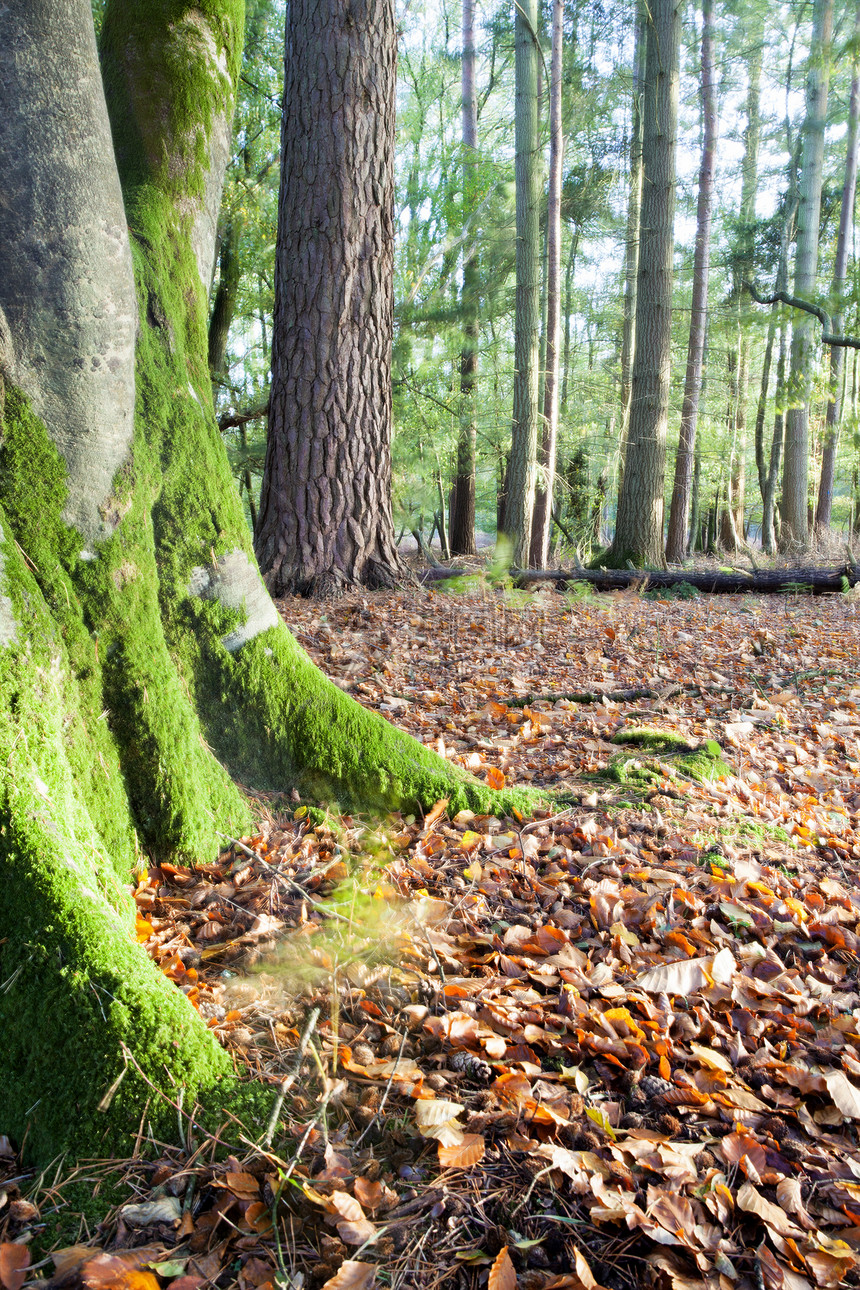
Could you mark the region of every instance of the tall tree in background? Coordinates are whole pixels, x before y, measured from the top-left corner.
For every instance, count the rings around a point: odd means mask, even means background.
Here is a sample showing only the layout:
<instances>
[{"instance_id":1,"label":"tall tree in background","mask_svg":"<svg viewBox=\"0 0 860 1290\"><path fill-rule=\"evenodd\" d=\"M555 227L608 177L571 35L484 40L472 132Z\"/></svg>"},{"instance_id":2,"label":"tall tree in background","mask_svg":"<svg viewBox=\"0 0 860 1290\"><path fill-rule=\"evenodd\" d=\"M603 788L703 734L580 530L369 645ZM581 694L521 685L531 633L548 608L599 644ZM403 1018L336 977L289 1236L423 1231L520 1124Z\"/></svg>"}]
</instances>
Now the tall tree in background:
<instances>
[{"instance_id":1,"label":"tall tree in background","mask_svg":"<svg viewBox=\"0 0 860 1290\"><path fill-rule=\"evenodd\" d=\"M460 422L457 446L456 467L451 510L450 550L453 554L470 555L475 553L476 384L478 364L479 325L479 267L475 232L468 229L468 222L475 208L477 157L477 102L475 81L474 0L462 0L462 76L463 219L466 229L461 296L463 340L460 359Z\"/></svg>"},{"instance_id":2,"label":"tall tree in background","mask_svg":"<svg viewBox=\"0 0 860 1290\"><path fill-rule=\"evenodd\" d=\"M537 0L524 0L516 6L515 32L516 66L515 112L516 186L516 295L512 441L508 470L503 531L513 540L513 558L516 565L528 564L536 479L539 402L540 300L541 257L540 250L540 163L538 101L538 73L539 57Z\"/></svg>"},{"instance_id":3,"label":"tall tree in background","mask_svg":"<svg viewBox=\"0 0 860 1290\"><path fill-rule=\"evenodd\" d=\"M636 301L638 274L642 190L642 86L645 70L646 34L645 28L646 18L643 4L637 0L635 14L630 148L629 159L629 185L624 267L624 282L621 362L621 420L622 468L629 424L632 366L635 347Z\"/></svg>"},{"instance_id":4,"label":"tall tree in background","mask_svg":"<svg viewBox=\"0 0 860 1290\"><path fill-rule=\"evenodd\" d=\"M680 431L666 545L666 558L669 563L681 563L686 555L688 534L698 412L707 321L713 183L718 133L718 120L714 68L714 23L713 0L702 0L701 93L703 139L698 194L690 328Z\"/></svg>"},{"instance_id":5,"label":"tall tree in background","mask_svg":"<svg viewBox=\"0 0 860 1290\"><path fill-rule=\"evenodd\" d=\"M547 217L546 345L544 369L543 410L539 452L540 473L536 487L529 564L535 568L543 568L547 563L552 522L552 505L556 466L559 406L559 363L561 207L563 145L562 118L563 0L553 0L550 88L550 154Z\"/></svg>"},{"instance_id":6,"label":"tall tree in background","mask_svg":"<svg viewBox=\"0 0 860 1290\"><path fill-rule=\"evenodd\" d=\"M794 295L811 300L815 292L823 176L824 141L831 55L833 0L814 0L813 27L808 67L797 224ZM815 348L819 323L810 315L803 311L793 321L789 391L791 402L786 416L781 541L783 545L807 542L808 528L809 411Z\"/></svg>"},{"instance_id":7,"label":"tall tree in background","mask_svg":"<svg viewBox=\"0 0 860 1290\"><path fill-rule=\"evenodd\" d=\"M663 564L663 501L671 355L672 260L674 247L675 164L679 78L680 10L678 0L654 0L646 19L646 54L643 90L643 174L634 358L628 440L613 544L601 562L618 568L630 563L638 567Z\"/></svg>"},{"instance_id":8,"label":"tall tree in background","mask_svg":"<svg viewBox=\"0 0 860 1290\"><path fill-rule=\"evenodd\" d=\"M733 252L731 300L736 314L734 344L729 347L730 394L728 408L730 447L726 469L725 497L720 518L720 537L722 546L728 551L737 551L744 543L744 521L746 486L747 412L749 378L750 338L745 328L746 310L744 282L752 280L754 270L755 212L761 130L761 75L763 55L763 23L757 18L746 26L751 42L744 139L744 153L741 165L741 191L737 230Z\"/></svg>"},{"instance_id":9,"label":"tall tree in background","mask_svg":"<svg viewBox=\"0 0 860 1290\"><path fill-rule=\"evenodd\" d=\"M396 32L393 0L357 0L348 8L336 0L292 0L287 8L284 100L269 434L254 546L262 572L273 594L335 595L350 585L392 586L400 571L391 515L391 356L393 313L394 132Z\"/></svg>"},{"instance_id":10,"label":"tall tree in background","mask_svg":"<svg viewBox=\"0 0 860 1290\"><path fill-rule=\"evenodd\" d=\"M860 141L860 7L856 7L853 46L853 69L850 96L845 168L831 294L834 333L841 332L843 318L842 297L845 286L854 225L854 211ZM844 364L844 349L838 346L830 346L830 388L826 414L824 443L814 528L819 534L829 530L831 520L836 457L842 413L842 388Z\"/></svg>"}]
</instances>

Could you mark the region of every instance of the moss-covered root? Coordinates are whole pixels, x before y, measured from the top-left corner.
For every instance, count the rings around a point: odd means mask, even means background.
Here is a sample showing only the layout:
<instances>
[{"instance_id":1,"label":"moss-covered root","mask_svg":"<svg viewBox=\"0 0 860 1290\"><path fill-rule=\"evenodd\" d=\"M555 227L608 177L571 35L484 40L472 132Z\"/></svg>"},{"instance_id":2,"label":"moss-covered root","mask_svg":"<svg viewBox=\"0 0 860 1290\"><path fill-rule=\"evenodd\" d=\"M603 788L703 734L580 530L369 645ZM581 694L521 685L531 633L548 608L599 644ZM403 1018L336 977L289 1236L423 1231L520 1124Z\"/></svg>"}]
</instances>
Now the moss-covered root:
<instances>
[{"instance_id":1,"label":"moss-covered root","mask_svg":"<svg viewBox=\"0 0 860 1290\"><path fill-rule=\"evenodd\" d=\"M723 759L720 745L715 741L691 742L672 732L650 727L628 727L616 733L610 742L617 745L631 745L642 750L646 760L631 764L631 758L622 756L614 759L610 767L611 777L624 784L632 780L648 781L659 777L666 768L688 778L702 782L723 777L731 772Z\"/></svg>"},{"instance_id":2,"label":"moss-covered root","mask_svg":"<svg viewBox=\"0 0 860 1290\"><path fill-rule=\"evenodd\" d=\"M126 806L123 820L114 821L113 838L128 854L110 858L94 818L106 803L82 786L79 768L91 760L105 777L119 774L97 727L104 725L87 713L64 646L37 585L12 542L0 537L0 866L4 878L0 886L0 1074L4 1130L26 1144L31 1156L45 1160L63 1149L92 1156L128 1144L137 1131L144 1107L152 1124L172 1134L177 1116L146 1081L174 1096L184 1087L187 1106L198 1094L231 1085L231 1064L185 998L154 968L134 938L134 903L117 878L116 863L130 864L133 834ZM111 805L122 813L121 794Z\"/></svg>"},{"instance_id":3,"label":"moss-covered root","mask_svg":"<svg viewBox=\"0 0 860 1290\"><path fill-rule=\"evenodd\" d=\"M297 784L305 794L350 805L396 809L427 808L443 797L449 799L451 812L467 808L490 814L528 813L548 797L530 789L494 791L341 691L318 670L289 631L281 623L248 642L232 655L214 645L208 652L207 667L219 672L226 700L221 709L220 731L212 726L209 738L219 741L216 751L253 784L264 778L269 788Z\"/></svg>"}]
</instances>

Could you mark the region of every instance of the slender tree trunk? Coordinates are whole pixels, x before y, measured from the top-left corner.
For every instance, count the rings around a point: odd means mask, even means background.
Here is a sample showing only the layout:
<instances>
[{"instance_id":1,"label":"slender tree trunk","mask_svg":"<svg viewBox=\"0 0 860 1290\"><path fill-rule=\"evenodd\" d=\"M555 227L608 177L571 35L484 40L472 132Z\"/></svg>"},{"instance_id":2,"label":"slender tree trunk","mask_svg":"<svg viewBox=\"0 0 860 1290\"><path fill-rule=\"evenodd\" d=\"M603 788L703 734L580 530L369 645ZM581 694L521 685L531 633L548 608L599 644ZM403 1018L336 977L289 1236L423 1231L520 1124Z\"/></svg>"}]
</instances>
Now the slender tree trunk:
<instances>
[{"instance_id":1,"label":"slender tree trunk","mask_svg":"<svg viewBox=\"0 0 860 1290\"><path fill-rule=\"evenodd\" d=\"M846 157L839 226L831 292L834 331L841 331L843 314L841 300L845 285L853 232L860 132L860 63L857 52L857 43L860 38L860 4L855 8L854 67L851 86ZM815 523L816 532L822 533L830 529L836 458L842 413L842 393L844 354L842 347L830 347L830 393L827 405L824 440Z\"/></svg>"},{"instance_id":2,"label":"slender tree trunk","mask_svg":"<svg viewBox=\"0 0 860 1290\"><path fill-rule=\"evenodd\" d=\"M572 295L578 240L577 230L575 226L571 229L571 239L565 273L565 290L562 370L562 383L560 405L561 411L566 411L568 406L568 399L570 372L570 355Z\"/></svg>"},{"instance_id":3,"label":"slender tree trunk","mask_svg":"<svg viewBox=\"0 0 860 1290\"><path fill-rule=\"evenodd\" d=\"M675 0L656 0L650 7L647 25L646 71L643 94L643 188L636 321L636 345L633 369L629 433L614 541L603 563L623 567L628 561L637 566L663 564L663 498L671 352L672 261L674 246L675 165L677 123L680 10Z\"/></svg>"},{"instance_id":4,"label":"slender tree trunk","mask_svg":"<svg viewBox=\"0 0 860 1290\"><path fill-rule=\"evenodd\" d=\"M208 355L210 372L216 396L219 386L227 382L226 358L229 332L235 315L240 278L239 250L242 228L242 219L235 214L227 224L223 232L219 253L219 277L209 321L208 336Z\"/></svg>"},{"instance_id":5,"label":"slender tree trunk","mask_svg":"<svg viewBox=\"0 0 860 1290\"><path fill-rule=\"evenodd\" d=\"M703 145L699 181L690 328L680 432L666 546L666 558L669 563L681 563L686 553L699 398L701 389L703 357L707 327L708 288L710 257L710 236L713 184L718 132L718 118L713 69L714 55L713 0L704 0L702 8L703 24L701 56L701 90L703 133Z\"/></svg>"},{"instance_id":6,"label":"slender tree trunk","mask_svg":"<svg viewBox=\"0 0 860 1290\"><path fill-rule=\"evenodd\" d=\"M794 294L806 298L813 296L816 284L826 116L830 69L833 8L833 0L815 0L813 11L813 29L807 77L806 108L799 194L797 246L795 265ZM793 321L790 376L791 405L786 415L781 540L783 544L805 544L808 533L809 409L817 321L805 312Z\"/></svg>"},{"instance_id":7,"label":"slender tree trunk","mask_svg":"<svg viewBox=\"0 0 860 1290\"><path fill-rule=\"evenodd\" d=\"M540 331L540 159L538 143L538 0L526 0L516 9L516 90L515 99L517 244L516 255L515 359L511 453L506 482L505 531L512 540L514 562L522 566L528 561L536 480Z\"/></svg>"},{"instance_id":8,"label":"slender tree trunk","mask_svg":"<svg viewBox=\"0 0 860 1290\"><path fill-rule=\"evenodd\" d=\"M690 554L696 549L700 524L700 498L701 476L701 453L698 443L695 449L691 507L689 530L686 541L685 553Z\"/></svg>"},{"instance_id":9,"label":"slender tree trunk","mask_svg":"<svg viewBox=\"0 0 860 1290\"><path fill-rule=\"evenodd\" d=\"M775 554L777 542L775 504L783 450L785 422L785 413L783 400L786 388L786 371L788 363L788 321L782 324L780 335L780 344L776 380L777 401L775 410L770 455L770 461L763 498L762 544L766 554Z\"/></svg>"},{"instance_id":10,"label":"slender tree trunk","mask_svg":"<svg viewBox=\"0 0 860 1290\"><path fill-rule=\"evenodd\" d=\"M476 549L475 542L476 384L478 362L478 340L479 271L475 234L468 235L464 253L461 304L463 335L460 362L460 423L458 437L456 471L451 511L451 551L457 555L473 555ZM477 105L475 83L474 0L462 0L462 75L463 215L465 225L474 211L477 163Z\"/></svg>"},{"instance_id":11,"label":"slender tree trunk","mask_svg":"<svg viewBox=\"0 0 860 1290\"><path fill-rule=\"evenodd\" d=\"M540 477L536 489L529 565L536 568L546 568L552 522L552 499L555 476L559 409L559 351L561 216L561 192L563 149L562 118L562 42L563 0L553 0L550 100L550 155L547 218L546 354L545 360L543 418L539 455Z\"/></svg>"},{"instance_id":12,"label":"slender tree trunk","mask_svg":"<svg viewBox=\"0 0 860 1290\"><path fill-rule=\"evenodd\" d=\"M286 61L269 431L255 543L259 565L273 594L333 595L350 585L392 586L401 573L391 514L391 358L393 305L394 130L396 34L393 0L357 0L348 8L336 0L291 0L286 19Z\"/></svg>"},{"instance_id":13,"label":"slender tree trunk","mask_svg":"<svg viewBox=\"0 0 860 1290\"><path fill-rule=\"evenodd\" d=\"M621 356L621 419L620 434L622 471L626 448L630 411L631 383L636 334L636 317L643 173L642 158L643 134L643 111L642 98L647 38L645 6L637 0L635 14L628 207L625 248L622 345Z\"/></svg>"},{"instance_id":14,"label":"slender tree trunk","mask_svg":"<svg viewBox=\"0 0 860 1290\"><path fill-rule=\"evenodd\" d=\"M755 213L761 129L760 87L764 37L763 24L757 20L750 33L752 44L747 98L738 239L736 245L733 286L738 312L737 390L735 413L735 443L732 460L731 491L733 524L731 528L736 540L743 544L746 490L747 415L750 355L750 340L743 325L746 312L744 286L754 275Z\"/></svg>"}]
</instances>

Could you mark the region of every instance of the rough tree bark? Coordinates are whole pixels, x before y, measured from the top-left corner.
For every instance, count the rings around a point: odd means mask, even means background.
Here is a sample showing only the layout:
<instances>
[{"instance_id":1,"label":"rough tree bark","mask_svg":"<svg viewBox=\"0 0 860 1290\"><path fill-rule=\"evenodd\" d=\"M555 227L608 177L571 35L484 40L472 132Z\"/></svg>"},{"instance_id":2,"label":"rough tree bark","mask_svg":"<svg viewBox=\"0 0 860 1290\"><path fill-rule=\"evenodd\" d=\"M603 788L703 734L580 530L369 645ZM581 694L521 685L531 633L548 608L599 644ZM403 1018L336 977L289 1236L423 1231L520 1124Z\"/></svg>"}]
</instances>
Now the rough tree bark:
<instances>
[{"instance_id":1,"label":"rough tree bark","mask_svg":"<svg viewBox=\"0 0 860 1290\"><path fill-rule=\"evenodd\" d=\"M538 117L538 0L526 0L517 6L515 22L516 38L515 146L517 239L516 250L515 359L511 455L507 473L504 530L513 542L515 563L525 564L528 560L536 479L540 330L540 246L539 211L540 207Z\"/></svg>"},{"instance_id":2,"label":"rough tree bark","mask_svg":"<svg viewBox=\"0 0 860 1290\"><path fill-rule=\"evenodd\" d=\"M127 1144L145 1108L156 1132L174 1133L176 1112L153 1093L170 1076L170 1092L218 1111L231 1101L254 1119L254 1092L238 1091L231 1064L192 1007L136 946L129 885L135 865L148 856L202 861L216 852L220 832L235 834L250 824L250 806L234 782L386 806L452 801L498 811L490 792L327 683L279 619L254 563L248 531L213 414L207 358L206 300L242 37L242 0L108 0L102 33L103 91L88 0L8 0L0 10L0 144L6 199L0 205L0 385L3 389L0 464L0 952L0 1075L5 1129L42 1161L66 1149L91 1155Z\"/></svg>"},{"instance_id":3,"label":"rough tree bark","mask_svg":"<svg viewBox=\"0 0 860 1290\"><path fill-rule=\"evenodd\" d=\"M635 349L636 301L638 275L642 188L642 124L643 120L641 96L645 72L646 32L644 6L637 2L634 21L634 40L628 204L625 249L622 344L621 351L621 420L620 435L622 472L629 425L632 368Z\"/></svg>"},{"instance_id":4,"label":"rough tree bark","mask_svg":"<svg viewBox=\"0 0 860 1290\"><path fill-rule=\"evenodd\" d=\"M714 47L713 0L703 0L702 11L703 24L701 48L701 92L703 136L697 207L697 225L694 255L690 329L679 440L675 464L675 473L666 544L666 558L669 563L683 563L687 546L698 411L707 323L712 195L718 133L718 119L714 70Z\"/></svg>"},{"instance_id":5,"label":"rough tree bark","mask_svg":"<svg viewBox=\"0 0 860 1290\"><path fill-rule=\"evenodd\" d=\"M663 561L663 503L671 350L672 257L674 246L675 165L679 74L680 10L677 0L654 0L646 18L646 66L643 90L643 186L636 319L636 335L628 439L613 544L600 560L603 565L621 567L628 563L658 567Z\"/></svg>"},{"instance_id":6,"label":"rough tree bark","mask_svg":"<svg viewBox=\"0 0 860 1290\"><path fill-rule=\"evenodd\" d=\"M815 0L806 94L806 113L803 129L803 146L800 177L794 294L807 299L815 292L818 251L825 131L832 40L833 0ZM806 544L808 532L809 409L815 340L815 325L811 317L801 316L793 321L789 389L791 401L786 416L785 431L781 545Z\"/></svg>"},{"instance_id":7,"label":"rough tree bark","mask_svg":"<svg viewBox=\"0 0 860 1290\"><path fill-rule=\"evenodd\" d=\"M552 23L552 47L550 81L550 154L547 210L546 345L544 369L543 412L539 453L540 477L536 485L529 562L532 567L542 568L547 562L552 524L552 500L555 479L559 410L560 255L561 251L561 194L563 153L562 108L563 0L553 0Z\"/></svg>"},{"instance_id":8,"label":"rough tree bark","mask_svg":"<svg viewBox=\"0 0 860 1290\"><path fill-rule=\"evenodd\" d=\"M349 585L391 586L402 571L395 543L390 499L391 379L393 308L394 133L396 32L393 0L357 0L347 7L338 0L293 0L287 8L285 70L269 431L255 542L261 570L273 594L336 594Z\"/></svg>"},{"instance_id":9,"label":"rough tree bark","mask_svg":"<svg viewBox=\"0 0 860 1290\"><path fill-rule=\"evenodd\" d=\"M460 416L456 468L451 509L450 544L452 553L459 555L474 555L476 550L475 527L475 474L477 437L475 395L478 365L479 322L479 267L475 238L472 234L467 239L464 252L461 303L463 338L460 360ZM461 74L463 173L463 217L466 222L474 211L477 167L477 101L475 83L474 0L462 0L462 67Z\"/></svg>"}]
</instances>

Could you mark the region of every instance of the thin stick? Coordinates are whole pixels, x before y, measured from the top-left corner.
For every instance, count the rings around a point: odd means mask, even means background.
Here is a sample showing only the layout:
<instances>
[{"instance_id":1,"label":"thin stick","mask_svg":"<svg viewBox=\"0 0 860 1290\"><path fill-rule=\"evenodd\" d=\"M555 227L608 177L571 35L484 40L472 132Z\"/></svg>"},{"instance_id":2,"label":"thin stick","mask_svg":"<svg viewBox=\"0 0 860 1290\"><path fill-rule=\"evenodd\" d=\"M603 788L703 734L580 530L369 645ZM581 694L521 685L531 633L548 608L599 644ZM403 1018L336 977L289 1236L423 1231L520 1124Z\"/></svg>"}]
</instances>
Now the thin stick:
<instances>
[{"instance_id":1,"label":"thin stick","mask_svg":"<svg viewBox=\"0 0 860 1290\"><path fill-rule=\"evenodd\" d=\"M406 1030L402 1036L399 1050L394 1063L394 1066L383 1094L378 1108L373 1118L368 1124L353 1145L352 1150L357 1149L360 1144L381 1115L384 1108L394 1079L397 1072L397 1068L404 1049L407 1036Z\"/></svg>"},{"instance_id":2,"label":"thin stick","mask_svg":"<svg viewBox=\"0 0 860 1290\"><path fill-rule=\"evenodd\" d=\"M263 1141L264 1148L268 1150L271 1146L278 1119L282 1110L287 1092L297 1078L303 1058L320 1015L320 1007L314 1007L309 1014L301 1037L294 1061L292 1070L282 1081L270 1115Z\"/></svg>"}]
</instances>

